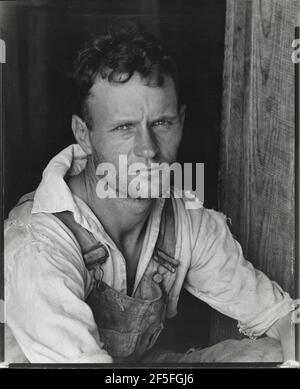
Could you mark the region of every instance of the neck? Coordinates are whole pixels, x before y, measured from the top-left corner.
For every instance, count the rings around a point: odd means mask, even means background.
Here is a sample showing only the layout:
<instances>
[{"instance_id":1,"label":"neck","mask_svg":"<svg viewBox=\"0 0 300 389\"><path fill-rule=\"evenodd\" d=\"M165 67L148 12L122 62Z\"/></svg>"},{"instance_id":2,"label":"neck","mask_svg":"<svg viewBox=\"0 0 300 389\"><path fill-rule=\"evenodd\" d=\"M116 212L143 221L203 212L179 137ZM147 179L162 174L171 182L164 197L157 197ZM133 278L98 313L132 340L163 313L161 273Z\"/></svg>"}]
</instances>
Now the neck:
<instances>
[{"instance_id":1,"label":"neck","mask_svg":"<svg viewBox=\"0 0 300 389\"><path fill-rule=\"evenodd\" d=\"M143 229L153 206L153 200L149 199L111 198L98 198L96 191L97 179L91 158L88 158L86 168L78 175L71 178L68 184L72 192L84 201L90 208L119 248L128 240L137 241L144 231Z\"/></svg>"}]
</instances>

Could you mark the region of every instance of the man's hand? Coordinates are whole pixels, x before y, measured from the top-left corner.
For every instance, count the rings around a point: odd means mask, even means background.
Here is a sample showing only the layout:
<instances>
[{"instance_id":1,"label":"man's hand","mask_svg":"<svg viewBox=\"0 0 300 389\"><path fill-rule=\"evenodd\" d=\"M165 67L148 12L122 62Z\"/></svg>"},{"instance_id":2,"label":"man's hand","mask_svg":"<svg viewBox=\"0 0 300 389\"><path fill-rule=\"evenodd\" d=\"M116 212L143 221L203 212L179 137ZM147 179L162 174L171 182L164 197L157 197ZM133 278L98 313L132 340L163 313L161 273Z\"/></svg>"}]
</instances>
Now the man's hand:
<instances>
[{"instance_id":1,"label":"man's hand","mask_svg":"<svg viewBox=\"0 0 300 389\"><path fill-rule=\"evenodd\" d=\"M272 338L280 340L282 348L283 356L283 362L290 360L295 360L295 325L292 321L292 313L289 313L281 319L274 323L272 327L266 332L266 335Z\"/></svg>"}]
</instances>

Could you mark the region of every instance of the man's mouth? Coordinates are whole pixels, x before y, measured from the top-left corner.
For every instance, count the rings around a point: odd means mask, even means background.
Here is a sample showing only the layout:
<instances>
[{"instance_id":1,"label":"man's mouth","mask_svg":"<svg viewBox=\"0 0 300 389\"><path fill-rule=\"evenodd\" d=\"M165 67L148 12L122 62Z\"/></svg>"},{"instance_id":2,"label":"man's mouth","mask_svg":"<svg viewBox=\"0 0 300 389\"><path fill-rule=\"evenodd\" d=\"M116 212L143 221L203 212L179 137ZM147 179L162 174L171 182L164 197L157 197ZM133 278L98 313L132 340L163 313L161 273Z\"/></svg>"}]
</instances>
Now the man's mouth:
<instances>
[{"instance_id":1,"label":"man's mouth","mask_svg":"<svg viewBox=\"0 0 300 389\"><path fill-rule=\"evenodd\" d=\"M160 170L161 170L163 169L159 166L148 166L150 167L140 168L135 170L135 173L138 174L145 174L154 173Z\"/></svg>"}]
</instances>

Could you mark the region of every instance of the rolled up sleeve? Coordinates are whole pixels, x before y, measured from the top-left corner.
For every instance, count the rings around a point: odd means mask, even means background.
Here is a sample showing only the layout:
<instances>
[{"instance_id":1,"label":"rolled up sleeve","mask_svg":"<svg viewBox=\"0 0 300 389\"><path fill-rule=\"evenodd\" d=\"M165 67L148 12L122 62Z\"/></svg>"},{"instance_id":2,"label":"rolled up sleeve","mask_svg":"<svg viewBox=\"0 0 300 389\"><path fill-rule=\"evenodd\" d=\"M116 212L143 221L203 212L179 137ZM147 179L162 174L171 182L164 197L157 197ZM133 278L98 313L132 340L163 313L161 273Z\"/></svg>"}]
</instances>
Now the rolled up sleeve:
<instances>
[{"instance_id":1,"label":"rolled up sleeve","mask_svg":"<svg viewBox=\"0 0 300 389\"><path fill-rule=\"evenodd\" d=\"M99 337L98 330L90 307L85 303L84 268L80 263L80 258L66 258L46 243L30 241L15 250L10 250L6 254L6 282L5 286L6 318L7 324L12 332L20 347L30 362L39 363L111 363L112 359L104 349Z\"/></svg>"},{"instance_id":2,"label":"rolled up sleeve","mask_svg":"<svg viewBox=\"0 0 300 389\"><path fill-rule=\"evenodd\" d=\"M252 264L244 258L240 244L234 239L226 223L226 217L222 214L213 210L202 209L201 219L198 216L199 224L195 221L192 225L193 230L192 234L194 243L191 266L186 276L185 288L195 296L204 301L212 307L222 313L237 320L240 332L252 338L262 335L279 319L294 309L294 303L288 293L284 292L276 282L272 281L262 272L254 268Z\"/></svg>"}]
</instances>

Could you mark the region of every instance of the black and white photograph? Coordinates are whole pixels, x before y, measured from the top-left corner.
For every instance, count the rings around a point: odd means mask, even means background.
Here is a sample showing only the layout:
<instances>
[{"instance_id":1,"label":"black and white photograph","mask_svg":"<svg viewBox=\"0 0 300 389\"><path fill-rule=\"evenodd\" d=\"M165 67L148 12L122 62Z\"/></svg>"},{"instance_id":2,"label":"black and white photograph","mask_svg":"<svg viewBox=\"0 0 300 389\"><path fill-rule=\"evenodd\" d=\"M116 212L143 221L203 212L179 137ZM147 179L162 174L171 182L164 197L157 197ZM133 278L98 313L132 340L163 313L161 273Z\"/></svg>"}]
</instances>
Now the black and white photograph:
<instances>
[{"instance_id":1,"label":"black and white photograph","mask_svg":"<svg viewBox=\"0 0 300 389\"><path fill-rule=\"evenodd\" d=\"M299 326L300 318L299 269L300 139L299 135L300 35L300 0L23 0L0 2L0 62L1 186L0 355L1 367L67 366L120 367L186 368L262 366L299 368ZM152 383L192 384L193 374L188 375L153 375ZM131 376L127 369L127 381L135 387L142 376ZM121 376L109 375L105 383L124 383Z\"/></svg>"}]
</instances>

